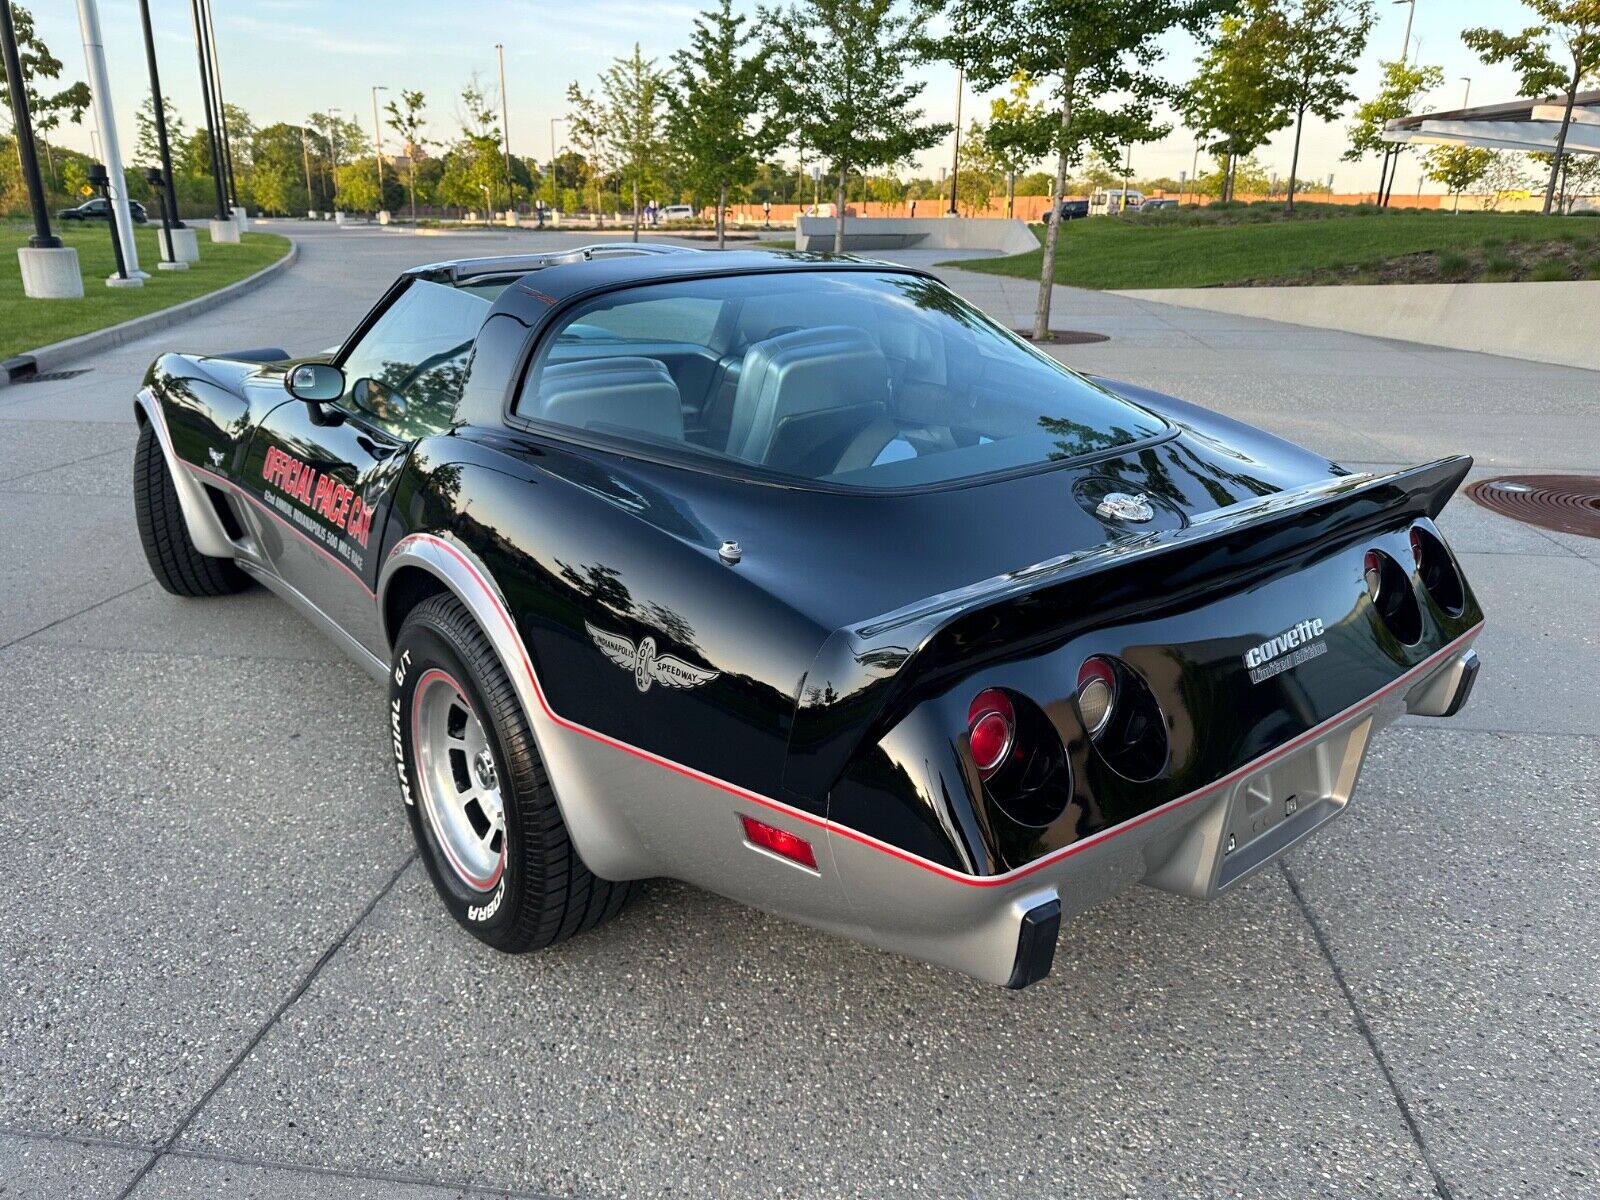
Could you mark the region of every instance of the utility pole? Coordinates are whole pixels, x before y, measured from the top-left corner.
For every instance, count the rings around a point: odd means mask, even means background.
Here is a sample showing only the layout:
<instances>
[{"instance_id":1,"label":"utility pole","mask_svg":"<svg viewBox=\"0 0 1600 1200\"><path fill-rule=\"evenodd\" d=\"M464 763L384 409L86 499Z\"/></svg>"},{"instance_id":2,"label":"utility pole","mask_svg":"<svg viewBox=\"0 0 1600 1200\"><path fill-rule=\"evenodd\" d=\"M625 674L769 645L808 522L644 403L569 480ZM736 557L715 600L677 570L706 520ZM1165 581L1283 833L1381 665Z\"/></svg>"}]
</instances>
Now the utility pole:
<instances>
[{"instance_id":1,"label":"utility pole","mask_svg":"<svg viewBox=\"0 0 1600 1200\"><path fill-rule=\"evenodd\" d=\"M386 207L383 202L382 140L377 99L377 91L389 90L385 85L374 85L371 89L373 118L375 137L375 161L377 177L377 208L383 211Z\"/></svg>"},{"instance_id":2,"label":"utility pole","mask_svg":"<svg viewBox=\"0 0 1600 1200\"><path fill-rule=\"evenodd\" d=\"M502 44L496 43L495 47L498 59L500 86L500 97L502 112L502 134L506 177L508 192L508 208L515 212L515 185L512 173L511 156L509 146L509 130L508 107L505 72L504 49Z\"/></svg>"},{"instance_id":3,"label":"utility pole","mask_svg":"<svg viewBox=\"0 0 1600 1200\"><path fill-rule=\"evenodd\" d=\"M1415 13L1416 0L1392 0L1395 5L1408 5L1408 14L1401 56L1399 61L1403 66L1409 57L1411 49L1411 37Z\"/></svg>"},{"instance_id":4,"label":"utility pole","mask_svg":"<svg viewBox=\"0 0 1600 1200\"><path fill-rule=\"evenodd\" d=\"M335 115L343 111L339 108L326 109L326 138L328 143L329 161L328 167L330 204L338 211L337 190L338 151L337 140L337 119Z\"/></svg>"},{"instance_id":5,"label":"utility pole","mask_svg":"<svg viewBox=\"0 0 1600 1200\"><path fill-rule=\"evenodd\" d=\"M224 188L223 172L215 122L210 83L211 72L204 34L204 26L199 0L191 0L191 11L200 70L202 99L205 116L216 202L216 214L211 223L211 237L213 242L238 242L237 225L231 220ZM233 225L232 234L225 228L225 224Z\"/></svg>"},{"instance_id":6,"label":"utility pole","mask_svg":"<svg viewBox=\"0 0 1600 1200\"><path fill-rule=\"evenodd\" d=\"M239 206L237 190L220 75L220 62L215 35L210 0L201 0L210 65L213 79L213 92L221 140L219 144L220 158L226 177L226 188L230 209Z\"/></svg>"},{"instance_id":7,"label":"utility pole","mask_svg":"<svg viewBox=\"0 0 1600 1200\"><path fill-rule=\"evenodd\" d=\"M132 224L114 115L102 36L95 0L78 0L77 7L96 122L99 128L108 182L109 217L115 223L124 248L128 277L137 283L110 282L118 276L108 278L108 286L140 286L147 274L140 270L136 249L133 242Z\"/></svg>"},{"instance_id":8,"label":"utility pole","mask_svg":"<svg viewBox=\"0 0 1600 1200\"><path fill-rule=\"evenodd\" d=\"M167 269L185 269L188 262L178 257L172 231L187 229L180 217L175 190L164 106L148 0L138 0L151 87L153 112L162 180L165 247L166 253L162 266ZM185 233L184 240L189 241L193 236Z\"/></svg>"},{"instance_id":9,"label":"utility pole","mask_svg":"<svg viewBox=\"0 0 1600 1200\"><path fill-rule=\"evenodd\" d=\"M957 189L958 181L962 94L964 90L964 64L958 64L958 76L955 111L954 144L952 159L950 200L947 215L958 216Z\"/></svg>"},{"instance_id":10,"label":"utility pole","mask_svg":"<svg viewBox=\"0 0 1600 1200\"><path fill-rule=\"evenodd\" d=\"M1471 85L1472 81L1471 77L1458 77L1464 82L1465 86L1462 108L1465 109L1469 106Z\"/></svg>"}]
</instances>

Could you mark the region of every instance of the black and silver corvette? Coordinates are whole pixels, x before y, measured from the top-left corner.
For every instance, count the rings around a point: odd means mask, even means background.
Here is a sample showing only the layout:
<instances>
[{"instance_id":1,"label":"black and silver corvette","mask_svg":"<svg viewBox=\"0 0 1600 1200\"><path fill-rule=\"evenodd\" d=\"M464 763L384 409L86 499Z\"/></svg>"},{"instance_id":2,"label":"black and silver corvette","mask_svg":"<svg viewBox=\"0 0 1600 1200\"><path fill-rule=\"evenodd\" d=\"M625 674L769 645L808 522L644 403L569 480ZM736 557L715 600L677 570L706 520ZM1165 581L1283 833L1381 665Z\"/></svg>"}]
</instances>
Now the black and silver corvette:
<instances>
[{"instance_id":1,"label":"black and silver corvette","mask_svg":"<svg viewBox=\"0 0 1600 1200\"><path fill-rule=\"evenodd\" d=\"M1135 883L1208 899L1243 879L1345 809L1373 732L1402 713L1451 716L1475 681L1481 610L1433 522L1471 464L1461 457L1386 475L1355 474L1272 436L1176 399L1066 371L917 270L848 259L613 246L559 254L449 262L407 271L334 354L295 361L277 351L158 358L137 398L136 515L151 569L170 592L211 597L258 580L291 602L390 688L388 724L403 803L439 894L467 930L503 951L539 948L594 926L624 906L636 880L664 875L999 984L1026 985L1049 971L1061 921Z\"/></svg>"}]
</instances>

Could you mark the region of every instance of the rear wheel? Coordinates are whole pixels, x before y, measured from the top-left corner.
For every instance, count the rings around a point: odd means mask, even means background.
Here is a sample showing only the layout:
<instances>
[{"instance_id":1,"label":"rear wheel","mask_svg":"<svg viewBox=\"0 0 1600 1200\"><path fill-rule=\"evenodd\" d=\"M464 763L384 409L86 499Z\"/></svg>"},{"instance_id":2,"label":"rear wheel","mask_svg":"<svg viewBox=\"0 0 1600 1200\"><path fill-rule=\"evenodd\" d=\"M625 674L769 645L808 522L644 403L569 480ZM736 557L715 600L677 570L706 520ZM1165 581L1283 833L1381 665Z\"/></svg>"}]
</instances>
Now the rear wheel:
<instances>
[{"instance_id":1,"label":"rear wheel","mask_svg":"<svg viewBox=\"0 0 1600 1200\"><path fill-rule=\"evenodd\" d=\"M232 560L207 556L198 551L190 535L169 468L152 426L145 424L139 433L134 460L134 504L140 539L152 573L163 588L174 595L196 598L220 596L240 591L249 581Z\"/></svg>"},{"instance_id":2,"label":"rear wheel","mask_svg":"<svg viewBox=\"0 0 1600 1200\"><path fill-rule=\"evenodd\" d=\"M462 604L451 594L426 599L406 617L397 639L391 682L391 731L410 824L438 894L457 921L482 942L510 953L550 946L596 926L622 910L637 889L632 882L614 883L597 877L585 866L568 834L519 700L487 638Z\"/></svg>"}]
</instances>

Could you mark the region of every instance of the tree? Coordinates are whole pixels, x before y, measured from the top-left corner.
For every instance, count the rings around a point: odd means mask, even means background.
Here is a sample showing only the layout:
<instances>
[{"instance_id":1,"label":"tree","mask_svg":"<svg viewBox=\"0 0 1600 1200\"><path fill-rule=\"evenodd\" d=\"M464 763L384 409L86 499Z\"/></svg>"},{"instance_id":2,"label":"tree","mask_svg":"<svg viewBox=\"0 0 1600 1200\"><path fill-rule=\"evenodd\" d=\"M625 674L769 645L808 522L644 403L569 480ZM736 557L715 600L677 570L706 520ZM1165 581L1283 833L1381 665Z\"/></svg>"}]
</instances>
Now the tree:
<instances>
[{"instance_id":1,"label":"tree","mask_svg":"<svg viewBox=\"0 0 1600 1200\"><path fill-rule=\"evenodd\" d=\"M957 202L970 215L980 215L988 208L997 180L1002 170L989 148L986 129L977 121L973 120L959 146L958 157Z\"/></svg>"},{"instance_id":2,"label":"tree","mask_svg":"<svg viewBox=\"0 0 1600 1200\"><path fill-rule=\"evenodd\" d=\"M498 185L504 174L501 134L492 103L487 97L474 74L461 93L461 137L452 147L446 167L446 176L451 182L449 188L458 204L476 206L476 193L481 195L486 213L495 210Z\"/></svg>"},{"instance_id":3,"label":"tree","mask_svg":"<svg viewBox=\"0 0 1600 1200\"><path fill-rule=\"evenodd\" d=\"M1248 195L1268 195L1271 189L1271 180L1267 171L1254 155L1238 158L1224 154L1216 156L1216 170L1202 174L1195 182L1196 193L1220 200L1229 199L1241 193Z\"/></svg>"},{"instance_id":4,"label":"tree","mask_svg":"<svg viewBox=\"0 0 1600 1200\"><path fill-rule=\"evenodd\" d=\"M24 93L34 132L40 144L44 146L53 181L56 175L48 136L58 128L64 118L75 124L80 122L91 101L88 85L80 81L58 91L40 91L41 81L59 79L63 69L63 63L55 57L37 33L32 15L18 4L11 9L24 81ZM3 63L0 63L0 105L9 120L12 115L8 80Z\"/></svg>"},{"instance_id":5,"label":"tree","mask_svg":"<svg viewBox=\"0 0 1600 1200\"><path fill-rule=\"evenodd\" d=\"M937 144L951 130L949 125L923 125L923 111L914 105L924 86L905 77L916 50L908 36L910 19L894 12L894 0L802 0L786 10L761 9L762 21L768 25L778 112L798 141L828 163L828 173L837 179L834 250L843 251L846 185L851 169L890 168Z\"/></svg>"},{"instance_id":6,"label":"tree","mask_svg":"<svg viewBox=\"0 0 1600 1200\"><path fill-rule=\"evenodd\" d=\"M1355 123L1348 129L1351 146L1342 156L1344 161L1359 162L1370 152L1382 152L1384 156L1383 168L1380 173L1379 203L1387 206L1388 188L1393 185L1389 167L1392 159L1397 173L1399 154L1404 151L1404 145L1385 142L1382 135L1389 121L1408 115L1420 96L1443 85L1443 72L1436 66L1408 65L1405 61L1381 62L1382 78L1378 94L1355 109Z\"/></svg>"},{"instance_id":7,"label":"tree","mask_svg":"<svg viewBox=\"0 0 1600 1200\"><path fill-rule=\"evenodd\" d=\"M1012 76L1010 94L991 100L991 120L985 135L985 145L997 168L1005 172L1007 188L1007 217L1014 217L1018 175L1045 156L1050 149L1053 123L1042 103L1029 99L1035 82L1025 73L1019 72Z\"/></svg>"},{"instance_id":8,"label":"tree","mask_svg":"<svg viewBox=\"0 0 1600 1200\"><path fill-rule=\"evenodd\" d=\"M592 186L593 210L597 217L601 210L601 189L602 177L609 173L609 144L606 116L593 93L585 93L574 81L567 89L569 112L567 118L569 132L574 142L580 147L587 169L587 182Z\"/></svg>"},{"instance_id":9,"label":"tree","mask_svg":"<svg viewBox=\"0 0 1600 1200\"><path fill-rule=\"evenodd\" d=\"M717 197L716 224L718 249L725 248L725 215L730 187L744 187L754 180L759 157L773 149L777 142L775 122L760 119L771 95L766 76L767 48L761 47L749 54L742 53L755 39L755 33L744 29L748 18L732 14L731 0L721 0L717 8L701 13L694 22L690 47L673 54L676 84L667 90L667 135L685 165L685 180L694 193Z\"/></svg>"},{"instance_id":10,"label":"tree","mask_svg":"<svg viewBox=\"0 0 1600 1200\"><path fill-rule=\"evenodd\" d=\"M386 118L385 122L398 136L408 160L408 192L411 219L414 225L416 218L417 176L417 161L419 153L426 143L422 132L426 121L423 115L425 97L423 92L401 89L399 103L391 99L385 106Z\"/></svg>"},{"instance_id":11,"label":"tree","mask_svg":"<svg viewBox=\"0 0 1600 1200\"><path fill-rule=\"evenodd\" d=\"M1527 155L1514 151L1491 151L1492 159L1478 181L1478 193L1482 198L1481 206L1484 211L1496 211L1504 200L1517 195L1525 195L1530 181L1527 174Z\"/></svg>"},{"instance_id":12,"label":"tree","mask_svg":"<svg viewBox=\"0 0 1600 1200\"><path fill-rule=\"evenodd\" d=\"M1233 0L948 0L952 28L963 31L970 44L958 49L974 87L997 88L1019 71L1050 85L1058 117L1051 145L1057 157L1053 199L1064 192L1068 171L1089 144L1114 157L1117 147L1161 136L1166 131L1153 120L1153 103L1175 98L1177 89L1153 72L1164 53L1159 39L1176 29L1197 33ZM1033 336L1041 340L1049 336L1049 317L1061 221L1047 224Z\"/></svg>"},{"instance_id":13,"label":"tree","mask_svg":"<svg viewBox=\"0 0 1600 1200\"><path fill-rule=\"evenodd\" d=\"M1294 121L1294 136L1286 210L1292 213L1297 186L1298 164L1305 116L1309 113L1329 123L1338 118L1344 106L1357 98L1346 82L1355 72L1374 20L1374 0L1290 0L1282 32L1281 53L1275 57L1285 89L1285 98Z\"/></svg>"},{"instance_id":14,"label":"tree","mask_svg":"<svg viewBox=\"0 0 1600 1200\"><path fill-rule=\"evenodd\" d=\"M1198 72L1182 103L1185 121L1205 143L1210 152L1227 157L1230 165L1223 175L1221 200L1230 200L1235 192L1231 162L1251 155L1275 133L1291 123L1289 88L1278 59L1286 43L1287 21L1276 0L1246 0L1240 12L1223 15L1217 35L1197 62Z\"/></svg>"},{"instance_id":15,"label":"tree","mask_svg":"<svg viewBox=\"0 0 1600 1200\"><path fill-rule=\"evenodd\" d=\"M1440 145L1430 150L1424 158L1424 169L1426 177L1443 185L1455 198L1454 210L1459 211L1459 196L1484 177L1493 161L1493 151L1476 147Z\"/></svg>"},{"instance_id":16,"label":"tree","mask_svg":"<svg viewBox=\"0 0 1600 1200\"><path fill-rule=\"evenodd\" d=\"M145 167L160 167L161 160L155 126L153 95L146 95L135 116L136 140L134 158L136 163ZM181 144L188 136L186 126L170 97L164 97L164 116L170 146Z\"/></svg>"},{"instance_id":17,"label":"tree","mask_svg":"<svg viewBox=\"0 0 1600 1200\"><path fill-rule=\"evenodd\" d=\"M631 191L632 219L632 240L638 241L642 214L641 196L655 178L664 147L665 77L656 69L655 60L644 60L637 42L630 58L617 58L601 77L600 87L606 131L624 186Z\"/></svg>"},{"instance_id":18,"label":"tree","mask_svg":"<svg viewBox=\"0 0 1600 1200\"><path fill-rule=\"evenodd\" d=\"M1565 107L1555 146L1542 211L1551 214L1577 91L1584 78L1600 69L1600 0L1523 0L1526 6L1544 22L1513 34L1481 27L1463 31L1462 38L1487 65L1508 64L1520 74L1524 96L1537 97L1556 92L1565 93ZM1554 44L1563 45L1571 64L1570 72L1557 59Z\"/></svg>"},{"instance_id":19,"label":"tree","mask_svg":"<svg viewBox=\"0 0 1600 1200\"><path fill-rule=\"evenodd\" d=\"M305 165L310 155L309 143L303 147L301 127L280 122L255 131L251 145L252 174L251 189L255 204L264 212L277 215L306 211L317 206L307 189Z\"/></svg>"}]
</instances>

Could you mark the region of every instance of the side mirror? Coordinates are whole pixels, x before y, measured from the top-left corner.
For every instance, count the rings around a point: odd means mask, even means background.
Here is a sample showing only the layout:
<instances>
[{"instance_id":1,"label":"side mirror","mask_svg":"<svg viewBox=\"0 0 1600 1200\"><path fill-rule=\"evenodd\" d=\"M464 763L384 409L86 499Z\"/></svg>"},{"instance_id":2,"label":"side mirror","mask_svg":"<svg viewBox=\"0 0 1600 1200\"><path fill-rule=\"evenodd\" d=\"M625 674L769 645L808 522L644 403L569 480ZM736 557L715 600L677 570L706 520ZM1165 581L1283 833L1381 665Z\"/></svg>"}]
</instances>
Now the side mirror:
<instances>
[{"instance_id":1,"label":"side mirror","mask_svg":"<svg viewBox=\"0 0 1600 1200\"><path fill-rule=\"evenodd\" d=\"M302 363L291 368L284 377L284 385L289 394L305 402L319 404L338 400L344 394L345 380L343 372L339 368L323 363Z\"/></svg>"}]
</instances>

